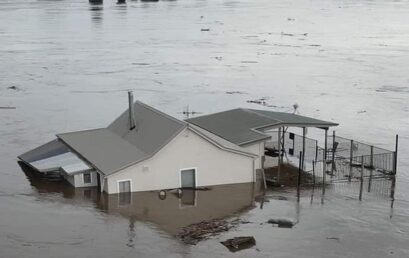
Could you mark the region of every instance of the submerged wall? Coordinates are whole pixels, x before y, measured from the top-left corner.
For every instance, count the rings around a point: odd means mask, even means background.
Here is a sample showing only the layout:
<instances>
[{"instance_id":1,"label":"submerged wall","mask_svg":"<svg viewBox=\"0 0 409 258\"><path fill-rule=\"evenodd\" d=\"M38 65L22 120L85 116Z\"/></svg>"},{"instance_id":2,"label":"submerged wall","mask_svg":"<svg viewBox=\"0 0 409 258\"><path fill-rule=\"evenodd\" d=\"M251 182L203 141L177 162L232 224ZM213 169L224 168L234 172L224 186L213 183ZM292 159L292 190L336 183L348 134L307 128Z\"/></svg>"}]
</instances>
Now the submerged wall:
<instances>
[{"instance_id":1,"label":"submerged wall","mask_svg":"<svg viewBox=\"0 0 409 258\"><path fill-rule=\"evenodd\" d=\"M227 184L253 182L254 178L254 171L253 158L239 154L223 150L212 144L188 129L185 129L153 157L145 161L125 169L108 177L108 193L118 193L118 181L130 179L132 181L131 188L133 192L176 188L180 188L180 170L188 168L197 168L196 176L197 186L203 186Z\"/></svg>"},{"instance_id":2,"label":"submerged wall","mask_svg":"<svg viewBox=\"0 0 409 258\"><path fill-rule=\"evenodd\" d=\"M83 173L79 173L74 175L68 175L64 176L65 180L75 187L89 187L98 186L98 181L97 174L94 170L90 172L91 176L91 183L84 183L84 178Z\"/></svg>"}]
</instances>

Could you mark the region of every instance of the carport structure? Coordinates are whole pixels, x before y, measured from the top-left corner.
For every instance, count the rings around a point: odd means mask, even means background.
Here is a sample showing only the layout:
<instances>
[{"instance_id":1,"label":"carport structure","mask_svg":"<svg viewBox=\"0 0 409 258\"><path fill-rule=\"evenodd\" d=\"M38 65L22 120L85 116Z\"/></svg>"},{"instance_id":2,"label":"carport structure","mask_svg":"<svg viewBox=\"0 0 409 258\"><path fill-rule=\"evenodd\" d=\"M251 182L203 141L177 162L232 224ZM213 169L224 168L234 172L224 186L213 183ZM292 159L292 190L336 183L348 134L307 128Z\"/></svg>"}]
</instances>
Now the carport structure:
<instances>
[{"instance_id":1,"label":"carport structure","mask_svg":"<svg viewBox=\"0 0 409 258\"><path fill-rule=\"evenodd\" d=\"M230 110L192 118L186 121L213 133L233 143L245 148L261 142L265 143L271 139L271 135L268 132L272 130L278 130L278 149L279 165L283 162L284 144L284 133L291 127L302 128L303 132L302 137L302 155L300 158L302 162L301 166L304 167L305 144L306 134L306 129L312 127L324 130L325 134L325 138L324 153L327 154L328 145L327 141L329 128L339 125L336 123L290 113L251 109L238 108ZM264 151L261 155L264 156ZM324 159L327 157L324 154Z\"/></svg>"}]
</instances>

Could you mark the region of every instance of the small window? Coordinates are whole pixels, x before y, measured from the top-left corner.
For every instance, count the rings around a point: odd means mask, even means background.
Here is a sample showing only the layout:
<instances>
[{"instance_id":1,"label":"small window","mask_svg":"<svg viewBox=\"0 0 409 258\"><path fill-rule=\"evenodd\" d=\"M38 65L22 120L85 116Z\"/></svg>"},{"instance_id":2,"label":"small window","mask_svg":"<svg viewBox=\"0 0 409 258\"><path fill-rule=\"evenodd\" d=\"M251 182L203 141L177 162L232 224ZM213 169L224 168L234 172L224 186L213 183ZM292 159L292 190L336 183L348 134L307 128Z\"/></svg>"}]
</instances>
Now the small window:
<instances>
[{"instance_id":1,"label":"small window","mask_svg":"<svg viewBox=\"0 0 409 258\"><path fill-rule=\"evenodd\" d=\"M181 184L181 188L193 189L196 188L196 169L192 168L194 169L182 169L180 172Z\"/></svg>"},{"instance_id":2,"label":"small window","mask_svg":"<svg viewBox=\"0 0 409 258\"><path fill-rule=\"evenodd\" d=\"M91 182L91 173L89 172L85 172L87 173L83 173L83 178L84 184L90 184Z\"/></svg>"},{"instance_id":3,"label":"small window","mask_svg":"<svg viewBox=\"0 0 409 258\"><path fill-rule=\"evenodd\" d=\"M119 205L129 205L131 202L131 182L130 180L127 180L123 181L118 181L118 191Z\"/></svg>"},{"instance_id":4,"label":"small window","mask_svg":"<svg viewBox=\"0 0 409 258\"><path fill-rule=\"evenodd\" d=\"M124 193L131 192L131 181L129 180L125 180L127 181L119 181L118 184L118 192L120 193Z\"/></svg>"}]
</instances>

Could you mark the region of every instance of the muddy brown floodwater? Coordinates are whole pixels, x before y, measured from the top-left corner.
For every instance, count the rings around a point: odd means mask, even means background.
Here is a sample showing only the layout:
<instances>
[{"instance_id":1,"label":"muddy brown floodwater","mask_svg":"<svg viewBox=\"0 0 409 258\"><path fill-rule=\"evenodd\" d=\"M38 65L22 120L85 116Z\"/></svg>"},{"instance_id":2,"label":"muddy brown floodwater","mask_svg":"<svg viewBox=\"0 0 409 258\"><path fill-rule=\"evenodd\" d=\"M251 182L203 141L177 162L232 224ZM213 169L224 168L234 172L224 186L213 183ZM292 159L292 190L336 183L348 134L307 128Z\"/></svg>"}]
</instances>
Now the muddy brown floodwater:
<instances>
[{"instance_id":1,"label":"muddy brown floodwater","mask_svg":"<svg viewBox=\"0 0 409 258\"><path fill-rule=\"evenodd\" d=\"M408 1L267 0L207 1L189 0L146 2L129 0L124 6L105 0L103 5L91 5L85 0L16 0L0 2L0 121L0 257L312 257L409 257L409 72L409 6ZM329 187L323 197L319 189L303 189L299 203L293 188L270 189L262 199L255 196L252 185L219 186L207 191L190 192L180 198L169 192L165 200L161 200L156 192L137 193L128 198L100 195L91 189L73 189L63 185L36 179L23 171L17 163L16 156L51 139L57 133L105 126L127 107L126 93L131 88L136 98L179 118L186 104L196 112L208 113L237 107L264 108L277 111L289 111L296 102L302 114L340 123L337 134L393 150L395 133L400 135L398 174L394 200L390 199L391 181L383 179L372 182L372 191L363 193L362 201L358 201L359 187L356 183L335 184ZM192 246L184 244L173 237L179 228L202 219L236 216L249 222ZM232 254L219 242L238 236L254 236L257 246ZM272 227L268 219L286 218L296 222L293 228ZM263 99L265 106L247 101ZM323 135L310 130L308 136Z\"/></svg>"}]
</instances>

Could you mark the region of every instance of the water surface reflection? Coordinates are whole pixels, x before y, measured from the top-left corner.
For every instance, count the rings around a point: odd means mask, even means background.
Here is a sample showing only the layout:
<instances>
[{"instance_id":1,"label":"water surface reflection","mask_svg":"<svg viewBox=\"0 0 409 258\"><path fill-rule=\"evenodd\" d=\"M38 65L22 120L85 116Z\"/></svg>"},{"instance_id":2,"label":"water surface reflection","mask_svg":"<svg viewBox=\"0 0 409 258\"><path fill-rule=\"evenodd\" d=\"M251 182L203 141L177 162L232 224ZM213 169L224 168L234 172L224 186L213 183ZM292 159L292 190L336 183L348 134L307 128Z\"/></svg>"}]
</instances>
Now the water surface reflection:
<instances>
[{"instance_id":1,"label":"water surface reflection","mask_svg":"<svg viewBox=\"0 0 409 258\"><path fill-rule=\"evenodd\" d=\"M129 219L131 232L135 221L154 223L157 227L171 235L176 235L179 230L183 227L206 220L225 218L241 213L255 207L255 197L256 193L254 184L250 183L214 186L207 190L183 190L181 193L175 190L166 191L166 196L161 196L158 191L139 192L126 194L114 194L108 195L104 193L100 193L97 188L74 188L63 182L52 182L38 177L36 173L27 168L22 166L23 170L30 182L31 186L35 188L40 195L40 198L48 198L48 194L53 193L57 193L61 194L63 198L72 200L76 203L81 203L88 202L97 209L111 215L117 215Z\"/></svg>"}]
</instances>

